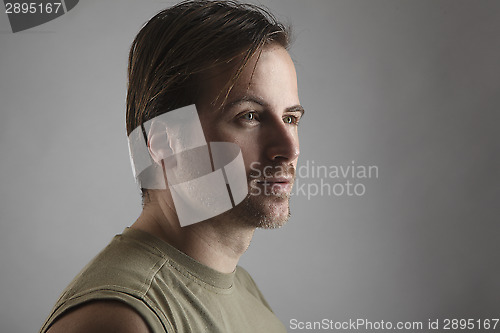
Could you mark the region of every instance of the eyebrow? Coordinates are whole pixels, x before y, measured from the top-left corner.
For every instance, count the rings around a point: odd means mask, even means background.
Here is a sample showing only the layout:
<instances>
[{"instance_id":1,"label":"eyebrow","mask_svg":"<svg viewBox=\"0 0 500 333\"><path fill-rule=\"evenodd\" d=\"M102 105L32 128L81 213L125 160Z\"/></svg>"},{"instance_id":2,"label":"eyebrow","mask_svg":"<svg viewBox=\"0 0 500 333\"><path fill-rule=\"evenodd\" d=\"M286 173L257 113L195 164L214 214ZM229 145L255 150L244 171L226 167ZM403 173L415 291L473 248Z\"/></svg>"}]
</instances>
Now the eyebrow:
<instances>
[{"instance_id":1,"label":"eyebrow","mask_svg":"<svg viewBox=\"0 0 500 333\"><path fill-rule=\"evenodd\" d=\"M239 103L244 102L250 102L255 103L263 107L269 107L269 104L264 101L264 100L256 96L248 95L244 95L228 103L223 109L229 108ZM305 112L305 110L300 104L285 108L285 112L299 112L302 116Z\"/></svg>"}]
</instances>

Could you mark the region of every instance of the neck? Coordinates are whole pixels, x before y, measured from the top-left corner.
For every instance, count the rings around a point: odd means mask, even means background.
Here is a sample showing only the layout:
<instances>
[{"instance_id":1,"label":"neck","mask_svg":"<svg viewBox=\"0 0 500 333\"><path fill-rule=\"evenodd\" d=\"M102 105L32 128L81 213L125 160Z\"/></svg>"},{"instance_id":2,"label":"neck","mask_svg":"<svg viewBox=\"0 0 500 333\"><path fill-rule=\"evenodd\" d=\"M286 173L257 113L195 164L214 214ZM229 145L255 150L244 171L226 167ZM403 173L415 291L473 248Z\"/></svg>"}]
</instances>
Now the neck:
<instances>
[{"instance_id":1,"label":"neck","mask_svg":"<svg viewBox=\"0 0 500 333\"><path fill-rule=\"evenodd\" d=\"M255 228L247 225L226 213L205 221L184 227L180 227L178 220L174 212L168 204L151 198L151 201L146 204L139 218L131 227L147 232L173 246L199 262L222 273L230 273L234 271L242 254L246 251L251 241Z\"/></svg>"}]
</instances>

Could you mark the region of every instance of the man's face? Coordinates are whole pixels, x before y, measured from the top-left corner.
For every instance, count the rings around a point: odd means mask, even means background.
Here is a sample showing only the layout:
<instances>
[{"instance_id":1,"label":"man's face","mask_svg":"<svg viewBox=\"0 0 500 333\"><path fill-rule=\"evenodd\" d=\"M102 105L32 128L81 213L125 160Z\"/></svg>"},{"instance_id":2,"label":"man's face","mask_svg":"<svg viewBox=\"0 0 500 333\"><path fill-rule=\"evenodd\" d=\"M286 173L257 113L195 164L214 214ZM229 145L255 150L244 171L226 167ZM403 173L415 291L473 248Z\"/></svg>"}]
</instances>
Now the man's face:
<instances>
[{"instance_id":1,"label":"man's face","mask_svg":"<svg viewBox=\"0 0 500 333\"><path fill-rule=\"evenodd\" d=\"M227 72L212 76L202 83L205 88L197 105L202 126L207 142L224 141L237 143L242 151L249 187L249 195L243 202L228 213L257 227L271 228L283 226L289 216L289 200L295 175L295 169L299 153L298 124L303 112L299 102L295 67L287 51L283 47L273 45L265 48L259 56L254 56L246 66L227 99L223 107L214 106L212 102L220 93L230 78Z\"/></svg>"}]
</instances>

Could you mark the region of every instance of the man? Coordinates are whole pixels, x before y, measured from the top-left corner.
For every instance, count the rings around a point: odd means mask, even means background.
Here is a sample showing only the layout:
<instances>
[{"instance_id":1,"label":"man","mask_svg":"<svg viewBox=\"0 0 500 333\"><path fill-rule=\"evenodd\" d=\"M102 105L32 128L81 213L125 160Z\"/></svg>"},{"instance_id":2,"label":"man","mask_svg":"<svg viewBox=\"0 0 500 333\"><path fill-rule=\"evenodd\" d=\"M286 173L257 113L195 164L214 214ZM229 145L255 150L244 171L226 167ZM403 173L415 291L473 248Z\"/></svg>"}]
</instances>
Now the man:
<instances>
[{"instance_id":1,"label":"man","mask_svg":"<svg viewBox=\"0 0 500 333\"><path fill-rule=\"evenodd\" d=\"M287 50L289 38L288 31L267 12L255 6L228 1L202 1L183 2L159 13L143 27L132 44L129 61L129 86L127 100L127 129L136 176L143 192L143 211L135 223L112 241L74 280L63 293L40 332L66 332L286 332L284 326L276 317L248 273L237 265L239 258L247 249L256 228L278 228L289 218L289 201L299 150L297 126L304 111L299 102L295 69ZM184 141L193 139L184 133L187 128L195 128L200 121L205 142L234 144L241 155L246 195L236 202L235 180L228 165L217 167L215 145L195 145L194 150ZM232 208L207 215L200 207L210 198L202 197L204 192L218 196L211 186L198 185L203 177L210 177L222 169L228 192L221 197L231 198ZM208 151L212 167L210 171L199 172L197 159L186 157L188 151ZM175 116L184 117L188 106L197 109L188 125L181 122L172 126ZM144 150L151 165L144 168L137 166ZM202 217L188 222L182 212L194 212ZM144 139L143 151L139 151L133 138ZM165 186L155 185L163 179ZM191 185L182 188L183 181ZM183 197L183 207L178 197Z\"/></svg>"}]
</instances>

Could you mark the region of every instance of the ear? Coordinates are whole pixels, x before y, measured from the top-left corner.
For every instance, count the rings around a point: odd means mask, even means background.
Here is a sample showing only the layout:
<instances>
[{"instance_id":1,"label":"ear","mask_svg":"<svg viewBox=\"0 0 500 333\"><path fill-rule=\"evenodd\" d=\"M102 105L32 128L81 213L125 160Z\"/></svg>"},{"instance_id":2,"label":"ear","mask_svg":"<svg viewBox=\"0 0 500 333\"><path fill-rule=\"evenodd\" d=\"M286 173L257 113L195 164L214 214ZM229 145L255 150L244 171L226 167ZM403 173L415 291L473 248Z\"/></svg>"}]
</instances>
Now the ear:
<instances>
[{"instance_id":1,"label":"ear","mask_svg":"<svg viewBox=\"0 0 500 333\"><path fill-rule=\"evenodd\" d=\"M149 131L148 138L148 149L150 154L152 158L157 164L161 165L163 160L167 159L171 161L175 162L174 153L172 149L171 140L167 132L167 127L165 123L159 120L153 120Z\"/></svg>"}]
</instances>

